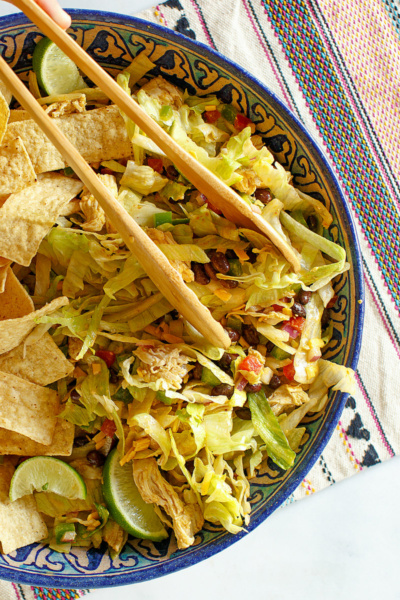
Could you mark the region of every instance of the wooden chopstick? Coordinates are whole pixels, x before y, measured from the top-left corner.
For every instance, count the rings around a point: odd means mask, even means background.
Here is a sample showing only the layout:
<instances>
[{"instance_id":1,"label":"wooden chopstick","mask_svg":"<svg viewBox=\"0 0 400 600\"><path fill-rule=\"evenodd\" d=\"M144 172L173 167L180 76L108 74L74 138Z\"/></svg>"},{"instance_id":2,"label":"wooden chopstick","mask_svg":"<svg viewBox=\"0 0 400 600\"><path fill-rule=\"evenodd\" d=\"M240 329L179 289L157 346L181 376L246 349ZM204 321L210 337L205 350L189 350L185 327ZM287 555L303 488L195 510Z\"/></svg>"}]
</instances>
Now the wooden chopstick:
<instances>
[{"instance_id":1,"label":"wooden chopstick","mask_svg":"<svg viewBox=\"0 0 400 600\"><path fill-rule=\"evenodd\" d=\"M113 78L109 75L63 30L32 0L8 0L22 11L68 56L72 59L83 72L133 121L159 146L189 181L217 207L222 211L226 218L244 227L259 230L270 239L290 263L296 272L300 270L300 262L295 252L284 241L274 228L259 215L254 213L251 208L239 195L182 148L115 82Z\"/></svg>"},{"instance_id":2,"label":"wooden chopstick","mask_svg":"<svg viewBox=\"0 0 400 600\"><path fill-rule=\"evenodd\" d=\"M127 246L137 258L149 276L158 288L171 304L175 308L213 345L224 348L229 348L230 340L228 335L219 322L215 321L206 307L200 302L195 293L186 286L181 276L170 264L165 256L127 212L113 195L103 184L76 149L36 101L22 82L5 61L0 56L0 73L3 81L20 103L25 108L100 204L113 225L119 233Z\"/></svg>"}]
</instances>

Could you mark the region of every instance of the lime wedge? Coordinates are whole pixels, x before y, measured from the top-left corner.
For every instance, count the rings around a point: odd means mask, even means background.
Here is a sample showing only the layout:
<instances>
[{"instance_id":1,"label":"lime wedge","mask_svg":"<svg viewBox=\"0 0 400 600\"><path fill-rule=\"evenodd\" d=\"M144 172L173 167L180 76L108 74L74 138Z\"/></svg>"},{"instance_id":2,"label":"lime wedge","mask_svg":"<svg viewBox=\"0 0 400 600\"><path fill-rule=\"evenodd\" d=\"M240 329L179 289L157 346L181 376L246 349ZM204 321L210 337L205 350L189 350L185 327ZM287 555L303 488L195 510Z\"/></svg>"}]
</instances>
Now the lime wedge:
<instances>
[{"instance_id":1,"label":"lime wedge","mask_svg":"<svg viewBox=\"0 0 400 600\"><path fill-rule=\"evenodd\" d=\"M40 492L52 492L69 499L86 499L86 487L84 481L77 471L61 460L51 457L39 456L28 459L19 465L15 472L11 481L9 496L12 502L23 496L31 494L35 491Z\"/></svg>"},{"instance_id":2,"label":"lime wedge","mask_svg":"<svg viewBox=\"0 0 400 600\"><path fill-rule=\"evenodd\" d=\"M119 463L119 456L116 448L109 455L105 464L103 472L103 494L112 517L122 528L135 537L159 541L166 538L168 535L159 518L155 513L153 505L144 502L136 485L133 478L132 466L128 463L121 467Z\"/></svg>"},{"instance_id":3,"label":"lime wedge","mask_svg":"<svg viewBox=\"0 0 400 600\"><path fill-rule=\"evenodd\" d=\"M74 62L61 51L56 44L49 39L45 37L36 46L33 53L33 58L32 65L40 86L48 95L54 95L67 94L79 89L87 87L84 81L80 75L77 67Z\"/></svg>"}]
</instances>

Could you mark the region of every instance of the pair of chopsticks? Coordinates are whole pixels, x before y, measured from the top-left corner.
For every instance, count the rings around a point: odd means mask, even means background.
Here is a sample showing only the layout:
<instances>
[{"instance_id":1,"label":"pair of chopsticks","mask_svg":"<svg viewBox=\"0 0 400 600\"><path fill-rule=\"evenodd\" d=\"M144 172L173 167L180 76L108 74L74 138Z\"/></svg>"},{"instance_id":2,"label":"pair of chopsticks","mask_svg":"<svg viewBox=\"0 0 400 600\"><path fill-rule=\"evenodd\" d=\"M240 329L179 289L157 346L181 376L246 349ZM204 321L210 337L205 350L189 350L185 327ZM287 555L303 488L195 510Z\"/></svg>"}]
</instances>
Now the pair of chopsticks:
<instances>
[{"instance_id":1,"label":"pair of chopsticks","mask_svg":"<svg viewBox=\"0 0 400 600\"><path fill-rule=\"evenodd\" d=\"M149 276L170 303L213 345L226 348L230 345L229 337L221 325L213 319L209 311L186 285L164 255L142 230L103 184L83 158L40 106L8 64L0 56L0 75L6 85L51 141L96 199L127 246L135 255ZM294 253L289 252L274 229L258 215L231 189L178 145L91 57L32 0L9 0L48 36L100 89L159 146L189 181L232 221L247 228L258 229L265 233L293 266L295 270L299 270L299 262Z\"/></svg>"}]
</instances>

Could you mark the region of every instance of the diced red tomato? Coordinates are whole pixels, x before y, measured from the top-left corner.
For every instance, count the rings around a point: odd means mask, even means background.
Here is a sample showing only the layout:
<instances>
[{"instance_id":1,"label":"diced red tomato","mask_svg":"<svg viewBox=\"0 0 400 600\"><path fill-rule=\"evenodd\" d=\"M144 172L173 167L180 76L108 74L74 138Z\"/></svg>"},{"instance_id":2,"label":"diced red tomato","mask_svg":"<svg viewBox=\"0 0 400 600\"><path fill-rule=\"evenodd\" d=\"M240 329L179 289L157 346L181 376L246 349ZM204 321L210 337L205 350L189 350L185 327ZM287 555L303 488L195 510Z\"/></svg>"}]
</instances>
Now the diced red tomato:
<instances>
[{"instance_id":1,"label":"diced red tomato","mask_svg":"<svg viewBox=\"0 0 400 600\"><path fill-rule=\"evenodd\" d=\"M328 302L327 307L329 309L333 307L336 304L338 297L336 294L335 296L333 296L331 300Z\"/></svg>"},{"instance_id":2,"label":"diced red tomato","mask_svg":"<svg viewBox=\"0 0 400 600\"><path fill-rule=\"evenodd\" d=\"M304 327L305 322L305 318L301 317L292 317L288 322L289 325L294 329L301 333Z\"/></svg>"},{"instance_id":3,"label":"diced red tomato","mask_svg":"<svg viewBox=\"0 0 400 600\"><path fill-rule=\"evenodd\" d=\"M206 111L203 115L205 121L210 124L214 123L221 117L221 113L217 110L212 110L210 111Z\"/></svg>"},{"instance_id":4,"label":"diced red tomato","mask_svg":"<svg viewBox=\"0 0 400 600\"><path fill-rule=\"evenodd\" d=\"M273 303L272 308L275 312L282 312L282 308L284 308L280 305L274 304Z\"/></svg>"},{"instance_id":5,"label":"diced red tomato","mask_svg":"<svg viewBox=\"0 0 400 600\"><path fill-rule=\"evenodd\" d=\"M113 420L109 419L105 419L101 426L101 431L107 436L112 438L114 435L117 429L115 424Z\"/></svg>"},{"instance_id":6,"label":"diced red tomato","mask_svg":"<svg viewBox=\"0 0 400 600\"><path fill-rule=\"evenodd\" d=\"M245 127L250 126L251 126L252 122L249 118L242 114L238 113L235 118L234 125L235 129L239 130L237 131L242 131Z\"/></svg>"},{"instance_id":7,"label":"diced red tomato","mask_svg":"<svg viewBox=\"0 0 400 600\"><path fill-rule=\"evenodd\" d=\"M154 170L159 173L162 173L163 169L163 164L162 159L156 158L148 158L147 162L149 167L150 167Z\"/></svg>"},{"instance_id":8,"label":"diced red tomato","mask_svg":"<svg viewBox=\"0 0 400 600\"><path fill-rule=\"evenodd\" d=\"M97 356L103 360L106 364L109 369L114 363L116 358L116 357L115 353L110 351L104 350L97 350L96 352L96 356Z\"/></svg>"},{"instance_id":9,"label":"diced red tomato","mask_svg":"<svg viewBox=\"0 0 400 600\"><path fill-rule=\"evenodd\" d=\"M208 208L214 212L219 215L222 215L222 211L221 211L217 208L207 199L206 202Z\"/></svg>"},{"instance_id":10,"label":"diced red tomato","mask_svg":"<svg viewBox=\"0 0 400 600\"><path fill-rule=\"evenodd\" d=\"M293 361L287 365L283 367L283 373L286 378L290 381L293 381L295 376L295 370Z\"/></svg>"},{"instance_id":11,"label":"diced red tomato","mask_svg":"<svg viewBox=\"0 0 400 600\"><path fill-rule=\"evenodd\" d=\"M262 366L262 365L255 356L251 355L249 355L242 360L239 365L238 368L239 371L251 371L257 373L261 372Z\"/></svg>"}]
</instances>

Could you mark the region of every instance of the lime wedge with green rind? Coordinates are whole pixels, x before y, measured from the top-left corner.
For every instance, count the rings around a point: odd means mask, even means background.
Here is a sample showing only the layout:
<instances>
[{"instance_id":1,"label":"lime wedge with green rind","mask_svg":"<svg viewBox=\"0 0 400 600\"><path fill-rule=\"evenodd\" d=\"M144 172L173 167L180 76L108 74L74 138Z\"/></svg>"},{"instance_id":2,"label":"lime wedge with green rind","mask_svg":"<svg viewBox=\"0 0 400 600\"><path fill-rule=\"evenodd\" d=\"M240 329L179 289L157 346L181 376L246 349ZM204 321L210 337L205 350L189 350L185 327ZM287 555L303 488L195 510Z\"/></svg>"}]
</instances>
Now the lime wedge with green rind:
<instances>
[{"instance_id":1,"label":"lime wedge with green rind","mask_svg":"<svg viewBox=\"0 0 400 600\"><path fill-rule=\"evenodd\" d=\"M32 65L40 86L48 96L66 94L87 87L79 72L75 63L60 50L57 45L48 38L44 37L40 41L36 46L33 53Z\"/></svg>"},{"instance_id":2,"label":"lime wedge with green rind","mask_svg":"<svg viewBox=\"0 0 400 600\"><path fill-rule=\"evenodd\" d=\"M11 481L9 495L11 501L14 501L26 495L36 492L52 492L69 499L86 499L86 486L80 474L73 468L63 461L52 457L38 456L26 460L17 467Z\"/></svg>"},{"instance_id":3,"label":"lime wedge with green rind","mask_svg":"<svg viewBox=\"0 0 400 600\"><path fill-rule=\"evenodd\" d=\"M161 521L155 512L153 505L145 503L133 479L132 465L128 463L120 467L118 450L114 449L109 455L105 464L103 472L103 484L102 491L111 515L116 522L126 531L134 537L158 541L165 539L168 535Z\"/></svg>"}]
</instances>

